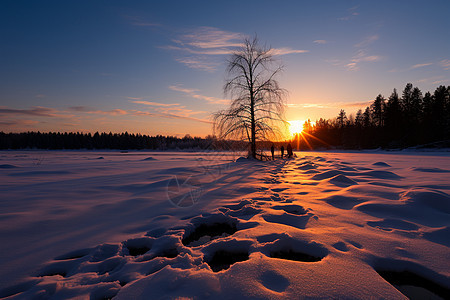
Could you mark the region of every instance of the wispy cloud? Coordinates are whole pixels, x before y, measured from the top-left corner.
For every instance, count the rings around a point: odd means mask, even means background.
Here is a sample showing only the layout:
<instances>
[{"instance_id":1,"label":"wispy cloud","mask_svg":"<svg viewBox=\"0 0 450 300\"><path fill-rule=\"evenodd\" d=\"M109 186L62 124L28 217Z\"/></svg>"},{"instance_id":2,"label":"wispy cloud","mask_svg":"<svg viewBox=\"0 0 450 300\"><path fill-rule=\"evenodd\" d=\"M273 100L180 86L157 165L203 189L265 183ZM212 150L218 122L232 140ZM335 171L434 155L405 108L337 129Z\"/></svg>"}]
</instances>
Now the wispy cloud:
<instances>
[{"instance_id":1,"label":"wispy cloud","mask_svg":"<svg viewBox=\"0 0 450 300\"><path fill-rule=\"evenodd\" d=\"M203 100L213 104L227 104L229 101L225 99L222 99L214 97L202 95L198 93L198 90L194 89L187 89L178 85L169 86L170 89L176 91L184 93L192 97L193 98Z\"/></svg>"},{"instance_id":2,"label":"wispy cloud","mask_svg":"<svg viewBox=\"0 0 450 300\"><path fill-rule=\"evenodd\" d=\"M358 14L357 10L359 7L360 6L356 6L352 7L347 10L348 12L346 16L338 18L337 20L340 21L348 21L355 17L359 15L359 12Z\"/></svg>"},{"instance_id":3,"label":"wispy cloud","mask_svg":"<svg viewBox=\"0 0 450 300\"><path fill-rule=\"evenodd\" d=\"M111 109L113 110L103 111L104 110L87 111L86 113L92 114L107 115L115 116L120 115L126 115L129 113L125 110L119 109Z\"/></svg>"},{"instance_id":4,"label":"wispy cloud","mask_svg":"<svg viewBox=\"0 0 450 300\"><path fill-rule=\"evenodd\" d=\"M167 107L179 106L181 104L175 103L161 103L148 101L134 100L136 101L131 101L132 103L148 105L148 106L152 106Z\"/></svg>"},{"instance_id":5,"label":"wispy cloud","mask_svg":"<svg viewBox=\"0 0 450 300\"><path fill-rule=\"evenodd\" d=\"M320 44L327 44L327 41L325 40L314 40L313 43Z\"/></svg>"},{"instance_id":6,"label":"wispy cloud","mask_svg":"<svg viewBox=\"0 0 450 300\"><path fill-rule=\"evenodd\" d=\"M91 110L89 107L85 106L74 106L67 108L72 111L81 112L85 112Z\"/></svg>"},{"instance_id":7,"label":"wispy cloud","mask_svg":"<svg viewBox=\"0 0 450 300\"><path fill-rule=\"evenodd\" d=\"M212 72L216 70L219 64L219 63L213 61L209 61L201 58L189 57L184 57L182 58L176 58L176 62L177 61L183 64L184 64L190 68L202 70L210 72Z\"/></svg>"},{"instance_id":8,"label":"wispy cloud","mask_svg":"<svg viewBox=\"0 0 450 300\"><path fill-rule=\"evenodd\" d=\"M287 47L282 47L284 48L275 48L271 50L271 53L274 55L282 55L293 54L306 53L310 51L306 50L298 50Z\"/></svg>"},{"instance_id":9,"label":"wispy cloud","mask_svg":"<svg viewBox=\"0 0 450 300\"><path fill-rule=\"evenodd\" d=\"M297 108L310 108L323 109L354 108L360 108L368 106L373 102L371 101L366 101L362 102L343 102L321 103L291 103L287 104L288 107Z\"/></svg>"},{"instance_id":10,"label":"wispy cloud","mask_svg":"<svg viewBox=\"0 0 450 300\"><path fill-rule=\"evenodd\" d=\"M360 42L354 45L354 47L358 48L355 55L350 59L351 60L344 65L350 71L355 71L359 69L361 63L368 62L375 62L379 61L383 58L378 55L373 55L369 54L368 47L373 43L379 39L379 35L375 34L376 35L371 35L366 37Z\"/></svg>"},{"instance_id":11,"label":"wispy cloud","mask_svg":"<svg viewBox=\"0 0 450 300\"><path fill-rule=\"evenodd\" d=\"M362 48L366 47L373 43L379 39L379 35L375 34L376 35L371 35L366 37L360 42L356 44L355 43L355 47Z\"/></svg>"},{"instance_id":12,"label":"wispy cloud","mask_svg":"<svg viewBox=\"0 0 450 300\"><path fill-rule=\"evenodd\" d=\"M422 79L415 81L418 83L423 83L437 85L445 83L449 83L450 81L450 79L446 78L443 76L431 76L433 77L423 78Z\"/></svg>"},{"instance_id":13,"label":"wispy cloud","mask_svg":"<svg viewBox=\"0 0 450 300\"><path fill-rule=\"evenodd\" d=\"M211 124L212 122L211 120L199 118L192 117L178 114L171 113L157 112L151 112L145 111L134 110L130 111L135 115L140 116L145 116L158 117L174 119L181 119L199 122Z\"/></svg>"},{"instance_id":14,"label":"wispy cloud","mask_svg":"<svg viewBox=\"0 0 450 300\"><path fill-rule=\"evenodd\" d=\"M105 110L98 110L91 108L87 106L74 106L67 108L71 111L88 114L106 115L115 116L120 115L124 115L128 114L126 110L119 109Z\"/></svg>"},{"instance_id":15,"label":"wispy cloud","mask_svg":"<svg viewBox=\"0 0 450 300\"><path fill-rule=\"evenodd\" d=\"M200 27L195 30L189 33L182 36L182 40L178 41L176 43L189 45L195 48L206 49L227 49L231 47L238 47L241 45L241 41L244 36L240 33L231 32L222 30L212 27Z\"/></svg>"},{"instance_id":16,"label":"wispy cloud","mask_svg":"<svg viewBox=\"0 0 450 300\"><path fill-rule=\"evenodd\" d=\"M349 63L346 64L346 68L351 71L355 71L359 69L360 65L360 63L365 62L375 62L379 61L383 58L382 57L377 55L368 55L366 51L361 49L357 51L356 55L353 56Z\"/></svg>"},{"instance_id":17,"label":"wispy cloud","mask_svg":"<svg viewBox=\"0 0 450 300\"><path fill-rule=\"evenodd\" d=\"M432 63L423 63L421 64L416 64L410 67L410 69L415 69L424 67L429 66L434 64Z\"/></svg>"},{"instance_id":18,"label":"wispy cloud","mask_svg":"<svg viewBox=\"0 0 450 300\"><path fill-rule=\"evenodd\" d=\"M449 70L450 68L450 59L445 59L440 61L440 65L446 70Z\"/></svg>"},{"instance_id":19,"label":"wispy cloud","mask_svg":"<svg viewBox=\"0 0 450 300\"><path fill-rule=\"evenodd\" d=\"M161 24L150 22L139 16L131 16L127 15L123 17L131 24L131 25L141 27L156 27L161 26Z\"/></svg>"},{"instance_id":20,"label":"wispy cloud","mask_svg":"<svg viewBox=\"0 0 450 300\"><path fill-rule=\"evenodd\" d=\"M58 111L54 109L50 108L42 107L37 106L39 107L34 107L30 109L13 109L5 107L0 107L0 114L7 115L29 115L33 116L50 117L58 117L57 113Z\"/></svg>"},{"instance_id":21,"label":"wispy cloud","mask_svg":"<svg viewBox=\"0 0 450 300\"><path fill-rule=\"evenodd\" d=\"M132 103L144 105L148 107L150 111L131 110L127 112L136 115L145 115L158 117L184 119L197 121L206 122L206 121L200 118L192 117L195 115L206 113L205 111L201 111L189 109L184 106L177 103L162 103L150 101L140 100L131 100ZM189 93L194 91L192 90L179 88L183 91Z\"/></svg>"},{"instance_id":22,"label":"wispy cloud","mask_svg":"<svg viewBox=\"0 0 450 300\"><path fill-rule=\"evenodd\" d=\"M39 121L33 120L29 120L18 119L14 120L4 120L0 121L0 125L5 126L11 127L18 126L31 126L39 123Z\"/></svg>"},{"instance_id":23,"label":"wispy cloud","mask_svg":"<svg viewBox=\"0 0 450 300\"><path fill-rule=\"evenodd\" d=\"M173 44L161 47L161 48L178 52L183 54L175 60L191 68L207 71L215 71L220 64L218 59L213 57L227 55L232 53L242 46L242 39L247 36L245 34L227 31L212 27L198 27L172 40ZM296 54L308 52L307 50L294 49L287 47L281 48L273 48L272 50L274 55L279 55ZM224 59L220 57L220 62Z\"/></svg>"}]
</instances>

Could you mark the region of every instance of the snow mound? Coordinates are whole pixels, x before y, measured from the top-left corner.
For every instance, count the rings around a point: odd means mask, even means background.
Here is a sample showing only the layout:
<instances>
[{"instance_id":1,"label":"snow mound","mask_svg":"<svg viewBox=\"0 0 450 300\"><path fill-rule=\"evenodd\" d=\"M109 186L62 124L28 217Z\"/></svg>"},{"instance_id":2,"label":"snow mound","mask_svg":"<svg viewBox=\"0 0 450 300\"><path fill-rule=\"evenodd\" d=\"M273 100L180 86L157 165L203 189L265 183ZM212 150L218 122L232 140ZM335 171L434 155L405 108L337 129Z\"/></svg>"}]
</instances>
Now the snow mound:
<instances>
[{"instance_id":1,"label":"snow mound","mask_svg":"<svg viewBox=\"0 0 450 300\"><path fill-rule=\"evenodd\" d=\"M18 168L17 166L9 164L1 164L0 167L0 169L5 169Z\"/></svg>"},{"instance_id":2,"label":"snow mound","mask_svg":"<svg viewBox=\"0 0 450 300\"><path fill-rule=\"evenodd\" d=\"M389 179L398 180L402 178L402 177L392 172L388 171L383 171L377 170L379 171L373 171L361 172L360 175L366 176L378 179Z\"/></svg>"},{"instance_id":3,"label":"snow mound","mask_svg":"<svg viewBox=\"0 0 450 300\"><path fill-rule=\"evenodd\" d=\"M251 159L247 157L240 157L234 162L239 163L245 163L251 161Z\"/></svg>"},{"instance_id":4,"label":"snow mound","mask_svg":"<svg viewBox=\"0 0 450 300\"><path fill-rule=\"evenodd\" d=\"M144 159L141 160L144 161L148 161L157 160L153 157L148 157Z\"/></svg>"},{"instance_id":5,"label":"snow mound","mask_svg":"<svg viewBox=\"0 0 450 300\"><path fill-rule=\"evenodd\" d=\"M392 166L384 162L377 162L372 164L374 166L386 167L390 167Z\"/></svg>"},{"instance_id":6,"label":"snow mound","mask_svg":"<svg viewBox=\"0 0 450 300\"><path fill-rule=\"evenodd\" d=\"M297 168L297 169L302 170L306 170L317 169L317 166L315 164L307 162L307 163L304 164L298 167Z\"/></svg>"},{"instance_id":7,"label":"snow mound","mask_svg":"<svg viewBox=\"0 0 450 300\"><path fill-rule=\"evenodd\" d=\"M424 238L433 242L436 243L444 245L448 247L450 247L450 226L447 226L440 228L423 234Z\"/></svg>"},{"instance_id":8,"label":"snow mound","mask_svg":"<svg viewBox=\"0 0 450 300\"><path fill-rule=\"evenodd\" d=\"M331 170L327 171L317 174L310 178L313 180L322 180L337 176L337 175L341 175L345 173L344 172L336 170Z\"/></svg>"},{"instance_id":9,"label":"snow mound","mask_svg":"<svg viewBox=\"0 0 450 300\"><path fill-rule=\"evenodd\" d=\"M423 189L414 189L409 191L405 192L400 195L400 199L407 204L416 206L432 208L440 212L443 212L450 215L450 195L440 191L436 191Z\"/></svg>"},{"instance_id":10,"label":"snow mound","mask_svg":"<svg viewBox=\"0 0 450 300\"><path fill-rule=\"evenodd\" d=\"M365 201L358 198L350 196L337 195L333 195L323 199L323 200L327 202L329 204L335 207L342 209L349 210L351 209L356 205L361 203Z\"/></svg>"},{"instance_id":11,"label":"snow mound","mask_svg":"<svg viewBox=\"0 0 450 300\"><path fill-rule=\"evenodd\" d=\"M443 169L439 168L426 168L418 167L416 168L412 168L413 171L423 172L432 173L449 173L450 171L450 170Z\"/></svg>"},{"instance_id":12,"label":"snow mound","mask_svg":"<svg viewBox=\"0 0 450 300\"><path fill-rule=\"evenodd\" d=\"M357 182L341 174L337 175L328 180L331 183L337 186L342 187L346 187L358 184Z\"/></svg>"},{"instance_id":13,"label":"snow mound","mask_svg":"<svg viewBox=\"0 0 450 300\"><path fill-rule=\"evenodd\" d=\"M282 213L271 214L267 213L262 215L263 219L267 222L272 223L285 225L300 229L305 229L308 222L312 214L301 215L299 216L291 214L286 212L282 212Z\"/></svg>"},{"instance_id":14,"label":"snow mound","mask_svg":"<svg viewBox=\"0 0 450 300\"><path fill-rule=\"evenodd\" d=\"M278 234L273 242L268 242L262 247L261 252L270 257L274 258L298 261L309 262L316 262L321 260L330 253L327 248L320 244L315 242L309 242L302 240L296 239L287 234Z\"/></svg>"},{"instance_id":15,"label":"snow mound","mask_svg":"<svg viewBox=\"0 0 450 300\"><path fill-rule=\"evenodd\" d=\"M433 227L439 227L448 225L450 210L450 196L443 192L429 189L419 188L415 188L410 190L400 193L399 200L391 200L385 201L381 200L375 201L370 201L357 205L356 208L364 213L381 218L389 218L400 219L407 222L411 222L425 225Z\"/></svg>"}]
</instances>

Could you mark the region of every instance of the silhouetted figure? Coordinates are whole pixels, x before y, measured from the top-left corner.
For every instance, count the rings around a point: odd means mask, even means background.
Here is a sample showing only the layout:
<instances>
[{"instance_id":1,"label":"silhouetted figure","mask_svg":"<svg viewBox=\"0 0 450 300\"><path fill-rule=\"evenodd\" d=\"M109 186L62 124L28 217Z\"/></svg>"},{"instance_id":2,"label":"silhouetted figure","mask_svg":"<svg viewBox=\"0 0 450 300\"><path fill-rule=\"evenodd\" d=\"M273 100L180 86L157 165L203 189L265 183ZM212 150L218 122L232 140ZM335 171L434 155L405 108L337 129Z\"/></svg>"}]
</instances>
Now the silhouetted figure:
<instances>
[{"instance_id":1,"label":"silhouetted figure","mask_svg":"<svg viewBox=\"0 0 450 300\"><path fill-rule=\"evenodd\" d=\"M284 149L285 151L284 146L281 146L280 151L281 149L281 158L285 157L284 156Z\"/></svg>"},{"instance_id":2,"label":"silhouetted figure","mask_svg":"<svg viewBox=\"0 0 450 300\"><path fill-rule=\"evenodd\" d=\"M274 144L272 144L271 148L272 160L274 160L274 150L275 152Z\"/></svg>"},{"instance_id":3,"label":"silhouetted figure","mask_svg":"<svg viewBox=\"0 0 450 300\"><path fill-rule=\"evenodd\" d=\"M288 158L291 158L293 155L293 150L291 145L290 142L287 146L287 152Z\"/></svg>"}]
</instances>

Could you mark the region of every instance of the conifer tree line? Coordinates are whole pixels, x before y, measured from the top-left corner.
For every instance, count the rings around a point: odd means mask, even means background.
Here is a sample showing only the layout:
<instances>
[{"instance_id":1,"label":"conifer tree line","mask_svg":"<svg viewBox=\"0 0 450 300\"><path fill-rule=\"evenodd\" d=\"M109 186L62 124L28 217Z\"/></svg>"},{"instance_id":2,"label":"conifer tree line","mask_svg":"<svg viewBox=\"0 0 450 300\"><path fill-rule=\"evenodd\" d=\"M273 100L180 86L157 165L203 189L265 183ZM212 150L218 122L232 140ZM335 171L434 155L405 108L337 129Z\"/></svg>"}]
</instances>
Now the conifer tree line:
<instances>
[{"instance_id":1,"label":"conifer tree line","mask_svg":"<svg viewBox=\"0 0 450 300\"><path fill-rule=\"evenodd\" d=\"M198 150L211 149L223 150L236 145L219 141L214 136L207 136L206 138L194 137L187 135L181 138L173 136L164 136L160 135L152 136L138 134L120 133L82 133L65 133L55 132L43 133L39 132L9 133L0 132L0 149L48 149L52 150L63 149L107 149L130 150L139 150L143 149L152 150L200 149Z\"/></svg>"},{"instance_id":2,"label":"conifer tree line","mask_svg":"<svg viewBox=\"0 0 450 300\"><path fill-rule=\"evenodd\" d=\"M437 145L450 146L450 88L442 85L436 88L433 94L429 92L423 93L419 88L407 83L400 96L395 88L391 95L387 98L379 94L372 103L363 110L358 110L356 114L347 116L346 112L342 109L336 118L327 120L320 118L314 125L309 121L305 122L304 131L314 137L307 135L309 144L314 148L321 147L337 147L350 149L387 148L401 148L422 145ZM306 148L306 142L301 148Z\"/></svg>"},{"instance_id":3,"label":"conifer tree line","mask_svg":"<svg viewBox=\"0 0 450 300\"><path fill-rule=\"evenodd\" d=\"M299 144L301 149L338 147L345 149L402 148L420 145L431 146L436 145L450 147L450 86L438 86L433 93L428 92L423 94L419 88L408 83L400 94L394 89L391 95L387 98L379 94L372 103L363 110L358 110L356 114L349 115L342 109L336 118L330 119L321 118L313 124L308 120L303 127L308 144L301 140ZM52 132L44 133L38 132L8 133L0 132L0 149L97 149L164 150L183 149L216 150L245 149L248 145L241 141L220 141L214 136L209 136L205 138L186 136L182 138L172 136L131 134L127 132L123 133L68 133ZM258 149L270 149L271 142L258 142ZM297 145L295 139L293 145Z\"/></svg>"}]
</instances>

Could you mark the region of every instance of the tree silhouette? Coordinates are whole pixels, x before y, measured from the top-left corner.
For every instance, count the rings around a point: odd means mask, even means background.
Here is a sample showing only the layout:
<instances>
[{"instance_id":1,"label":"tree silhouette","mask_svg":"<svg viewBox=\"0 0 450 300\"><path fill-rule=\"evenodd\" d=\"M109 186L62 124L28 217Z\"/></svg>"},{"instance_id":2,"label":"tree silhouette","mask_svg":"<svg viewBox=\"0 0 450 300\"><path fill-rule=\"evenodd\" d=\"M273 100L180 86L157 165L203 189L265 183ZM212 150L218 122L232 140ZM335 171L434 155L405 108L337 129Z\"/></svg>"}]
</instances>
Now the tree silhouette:
<instances>
[{"instance_id":1,"label":"tree silhouette","mask_svg":"<svg viewBox=\"0 0 450 300\"><path fill-rule=\"evenodd\" d=\"M384 124L384 120L383 115L385 108L385 101L384 97L380 94L379 94L374 101L371 106L372 114L372 118L375 126L382 127Z\"/></svg>"},{"instance_id":2,"label":"tree silhouette","mask_svg":"<svg viewBox=\"0 0 450 300\"><path fill-rule=\"evenodd\" d=\"M341 109L339 114L337 118L337 122L338 122L340 128L343 128L344 126L345 120L347 120L346 112L342 109Z\"/></svg>"},{"instance_id":3,"label":"tree silhouette","mask_svg":"<svg viewBox=\"0 0 450 300\"><path fill-rule=\"evenodd\" d=\"M276 63L271 49L259 45L256 35L253 39L245 39L242 47L231 55L228 61L227 73L231 77L225 82L224 92L232 98L231 104L229 108L218 112L213 115L214 121L214 129L220 138L235 138L249 141L251 156L256 159L256 141L274 138L281 134L281 126L286 124L284 117L284 98L285 92L274 78L282 71L282 66Z\"/></svg>"}]
</instances>

